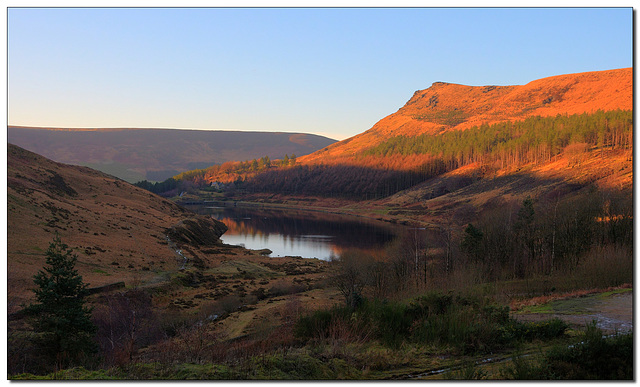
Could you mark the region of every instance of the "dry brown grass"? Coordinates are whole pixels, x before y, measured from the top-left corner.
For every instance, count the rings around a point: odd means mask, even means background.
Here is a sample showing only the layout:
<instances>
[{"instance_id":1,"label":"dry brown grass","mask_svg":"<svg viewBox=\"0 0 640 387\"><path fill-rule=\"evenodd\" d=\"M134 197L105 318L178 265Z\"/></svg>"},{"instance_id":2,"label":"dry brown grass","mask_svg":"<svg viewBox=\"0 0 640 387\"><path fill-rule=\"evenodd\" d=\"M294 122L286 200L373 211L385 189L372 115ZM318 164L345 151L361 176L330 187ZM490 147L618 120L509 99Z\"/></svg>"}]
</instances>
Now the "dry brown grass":
<instances>
[{"instance_id":1,"label":"dry brown grass","mask_svg":"<svg viewBox=\"0 0 640 387\"><path fill-rule=\"evenodd\" d=\"M589 295L613 291L621 289L629 289L634 288L632 284L628 283L619 286L603 288L582 289L558 294L545 295L526 299L513 299L510 304L511 311L518 311L528 307L546 304L553 301L574 298L584 297Z\"/></svg>"}]
</instances>

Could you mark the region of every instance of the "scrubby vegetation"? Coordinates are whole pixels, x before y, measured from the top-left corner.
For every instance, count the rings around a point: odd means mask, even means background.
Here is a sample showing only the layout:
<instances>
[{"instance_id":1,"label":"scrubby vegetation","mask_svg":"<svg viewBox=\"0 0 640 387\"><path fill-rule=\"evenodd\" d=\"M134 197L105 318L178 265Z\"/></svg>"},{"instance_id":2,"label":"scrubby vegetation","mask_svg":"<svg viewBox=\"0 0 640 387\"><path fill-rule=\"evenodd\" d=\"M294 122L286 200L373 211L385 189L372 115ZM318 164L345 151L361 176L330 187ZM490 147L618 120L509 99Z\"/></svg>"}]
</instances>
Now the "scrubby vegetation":
<instances>
[{"instance_id":1,"label":"scrubby vegetation","mask_svg":"<svg viewBox=\"0 0 640 387\"><path fill-rule=\"evenodd\" d=\"M570 345L555 346L544 354L540 359L534 360L518 357L514 359L511 365L503 368L502 375L505 379L532 380L633 380L634 374L634 342L632 333L606 337L594 324L589 324L586 329L584 336L580 336L580 341Z\"/></svg>"},{"instance_id":2,"label":"scrubby vegetation","mask_svg":"<svg viewBox=\"0 0 640 387\"><path fill-rule=\"evenodd\" d=\"M319 286L333 286L342 297L332 308L302 309L293 298L277 310L283 323L267 332L229 340L214 328L217 321L225 320L256 305L310 290L309 286L288 287L276 281L249 293L239 291L219 296L216 301L204 304L194 313L174 308L159 311L153 304L170 292L203 286L205 279L198 271L179 272L168 287L153 289L134 288L99 296L94 302L93 319L99 351L98 356L78 359L67 366L78 366L49 373L29 336L19 331L10 331L10 379L303 379L370 379L407 377L419 371L440 370L445 378L536 379L629 379L632 336L605 338L592 327L576 344L568 324L556 318L534 322L520 321L514 318L505 302L519 296L504 298L504 294L521 294L523 298L592 286L613 286L632 281L629 238L612 239L608 230L613 225L595 221L589 243L570 254L571 259L549 272L543 266L520 273L508 260L491 281L483 277L490 264L482 264L489 250L472 247L477 244L483 245L486 228L466 227L460 247L447 258L428 249L430 240L413 240L417 234L409 233L378 255L348 250L330 264L330 281ZM538 219L538 206L528 198L513 214L515 229ZM527 356L516 356L490 372L474 363L488 357L507 358L523 349L530 349ZM262 277L246 272L249 266L231 271L239 277L255 280ZM527 251L526 244L513 244L513 251ZM606 250L607 259L618 259L615 264L601 258L600 251ZM544 352L530 350L545 347Z\"/></svg>"},{"instance_id":3,"label":"scrubby vegetation","mask_svg":"<svg viewBox=\"0 0 640 387\"><path fill-rule=\"evenodd\" d=\"M430 292L407 303L384 300L363 300L357 307L337 306L329 310L321 310L300 318L296 326L295 334L299 339L316 341L337 340L352 342L376 340L388 348L396 349L407 343L414 345L430 345L438 347L449 348L457 355L488 353L510 346L515 346L520 341L538 339L550 339L561 337L569 326L557 318L539 323L521 323L509 317L509 309L490 303L485 299L450 293Z\"/></svg>"}]
</instances>

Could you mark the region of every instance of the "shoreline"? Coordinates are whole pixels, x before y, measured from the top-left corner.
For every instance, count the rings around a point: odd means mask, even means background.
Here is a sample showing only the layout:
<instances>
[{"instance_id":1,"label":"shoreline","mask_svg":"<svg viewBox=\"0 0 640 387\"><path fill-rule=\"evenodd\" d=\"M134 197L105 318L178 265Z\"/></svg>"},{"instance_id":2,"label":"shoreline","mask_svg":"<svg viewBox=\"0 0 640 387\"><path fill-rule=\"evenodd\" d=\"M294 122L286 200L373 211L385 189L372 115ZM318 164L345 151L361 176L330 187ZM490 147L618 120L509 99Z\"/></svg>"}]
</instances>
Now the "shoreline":
<instances>
[{"instance_id":1,"label":"shoreline","mask_svg":"<svg viewBox=\"0 0 640 387\"><path fill-rule=\"evenodd\" d=\"M403 218L388 214L384 216L371 213L376 210L372 208L366 209L345 209L341 207L309 206L305 206L301 204L264 202L244 200L231 200L227 201L221 200L206 200L198 201L194 200L192 201L175 201L175 203L185 208L193 206L220 205L221 208L254 208L284 210L290 209L291 210L313 212L354 217L359 218L363 218L401 226L416 227L436 228L435 224L413 219ZM387 212L390 208L382 206Z\"/></svg>"}]
</instances>

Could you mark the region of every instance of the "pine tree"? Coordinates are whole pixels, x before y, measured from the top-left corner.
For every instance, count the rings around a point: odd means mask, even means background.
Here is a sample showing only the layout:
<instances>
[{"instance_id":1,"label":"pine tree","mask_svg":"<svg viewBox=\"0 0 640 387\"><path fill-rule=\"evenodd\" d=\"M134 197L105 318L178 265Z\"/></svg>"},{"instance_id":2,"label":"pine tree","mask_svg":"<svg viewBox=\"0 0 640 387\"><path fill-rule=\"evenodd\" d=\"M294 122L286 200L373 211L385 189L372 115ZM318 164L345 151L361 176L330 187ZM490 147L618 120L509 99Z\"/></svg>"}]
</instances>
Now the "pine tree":
<instances>
[{"instance_id":1,"label":"pine tree","mask_svg":"<svg viewBox=\"0 0 640 387\"><path fill-rule=\"evenodd\" d=\"M514 255L514 271L519 277L523 277L528 266L535 262L535 246L536 236L535 213L533 199L529 196L522 202L522 206L518 212L516 221L514 225L514 231L516 240L522 250ZM516 259L518 255L521 255L521 259L516 263ZM527 259L522 259L523 255Z\"/></svg>"},{"instance_id":2,"label":"pine tree","mask_svg":"<svg viewBox=\"0 0 640 387\"><path fill-rule=\"evenodd\" d=\"M464 231L464 235L461 242L461 246L462 250L470 256L473 260L478 261L482 259L483 251L482 252L483 247L482 244L484 235L481 230L469 223Z\"/></svg>"},{"instance_id":3,"label":"pine tree","mask_svg":"<svg viewBox=\"0 0 640 387\"><path fill-rule=\"evenodd\" d=\"M95 344L93 338L96 329L91 320L91 309L85 306L85 298L87 294L87 286L75 268L77 257L67 245L61 242L60 237L56 234L46 253L46 266L34 276L34 283L38 286L34 291L38 303L30 306L30 310L35 317L33 327L37 335L36 343L41 349L43 354L55 361L56 367L61 368L67 366L72 362L95 351Z\"/></svg>"}]
</instances>

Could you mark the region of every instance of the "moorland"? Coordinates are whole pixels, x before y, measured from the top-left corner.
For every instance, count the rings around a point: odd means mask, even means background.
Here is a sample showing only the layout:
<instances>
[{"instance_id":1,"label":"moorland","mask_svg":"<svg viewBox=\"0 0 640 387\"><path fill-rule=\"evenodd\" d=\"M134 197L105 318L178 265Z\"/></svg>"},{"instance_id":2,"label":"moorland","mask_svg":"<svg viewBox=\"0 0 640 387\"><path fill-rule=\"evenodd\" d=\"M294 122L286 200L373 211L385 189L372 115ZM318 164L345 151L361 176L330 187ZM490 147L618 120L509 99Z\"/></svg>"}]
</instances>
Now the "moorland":
<instances>
[{"instance_id":1,"label":"moorland","mask_svg":"<svg viewBox=\"0 0 640 387\"><path fill-rule=\"evenodd\" d=\"M173 176L186 171L231 161L251 159L257 155L275 158L286 154L302 156L311 153L335 142L335 140L313 134L274 132L246 132L226 130L194 130L172 129L130 128L48 128L8 126L8 142L58 162L87 166L120 178L132 183L142 180L162 181Z\"/></svg>"}]
</instances>

